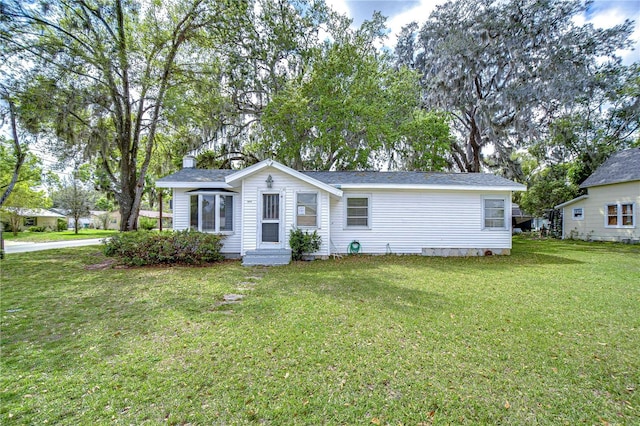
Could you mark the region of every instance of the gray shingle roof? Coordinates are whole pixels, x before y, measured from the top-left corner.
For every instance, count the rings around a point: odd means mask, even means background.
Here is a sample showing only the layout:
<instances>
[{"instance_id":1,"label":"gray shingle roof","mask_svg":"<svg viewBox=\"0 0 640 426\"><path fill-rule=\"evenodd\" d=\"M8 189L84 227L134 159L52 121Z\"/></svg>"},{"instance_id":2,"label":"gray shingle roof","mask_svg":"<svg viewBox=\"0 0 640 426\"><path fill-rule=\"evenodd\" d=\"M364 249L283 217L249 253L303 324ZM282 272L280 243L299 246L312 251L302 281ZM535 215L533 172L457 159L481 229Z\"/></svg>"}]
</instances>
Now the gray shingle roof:
<instances>
[{"instance_id":1,"label":"gray shingle roof","mask_svg":"<svg viewBox=\"0 0 640 426\"><path fill-rule=\"evenodd\" d=\"M449 173L427 172L409 172L405 171L389 172L361 171L322 171L314 172L310 171L301 173L330 185L363 184L421 185L482 186L493 186L497 187L506 186L513 186L514 182L492 174L476 173Z\"/></svg>"},{"instance_id":2,"label":"gray shingle roof","mask_svg":"<svg viewBox=\"0 0 640 426\"><path fill-rule=\"evenodd\" d=\"M206 169L184 168L170 175L164 177L157 180L157 182L194 182L198 183L221 182L225 182L225 177L237 171L238 170L222 169Z\"/></svg>"},{"instance_id":3,"label":"gray shingle roof","mask_svg":"<svg viewBox=\"0 0 640 426\"><path fill-rule=\"evenodd\" d=\"M301 173L329 185L385 184L394 185L433 185L456 186L511 187L518 185L509 180L492 174L476 173L447 173L425 172L386 172L364 171L305 171ZM225 183L225 177L238 171L237 170L203 169L183 169L173 174L157 180L160 182L166 183L181 182L208 183L215 182Z\"/></svg>"},{"instance_id":4,"label":"gray shingle roof","mask_svg":"<svg viewBox=\"0 0 640 426\"><path fill-rule=\"evenodd\" d=\"M615 153L608 159L591 175L579 186L585 188L596 186L633 181L640 180L640 148L632 148Z\"/></svg>"}]
</instances>

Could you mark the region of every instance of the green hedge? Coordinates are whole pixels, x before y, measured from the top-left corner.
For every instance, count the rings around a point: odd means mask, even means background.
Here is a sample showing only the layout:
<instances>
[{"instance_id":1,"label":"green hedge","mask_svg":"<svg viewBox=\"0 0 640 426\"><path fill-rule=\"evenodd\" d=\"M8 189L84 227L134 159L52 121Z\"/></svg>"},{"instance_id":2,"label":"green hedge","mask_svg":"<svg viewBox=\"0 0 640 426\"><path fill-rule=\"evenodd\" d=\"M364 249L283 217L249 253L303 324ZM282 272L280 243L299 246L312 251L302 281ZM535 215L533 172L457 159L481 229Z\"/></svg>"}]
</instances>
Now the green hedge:
<instances>
[{"instance_id":1,"label":"green hedge","mask_svg":"<svg viewBox=\"0 0 640 426\"><path fill-rule=\"evenodd\" d=\"M192 231L163 232L141 231L127 232L118 234L105 240L104 252L107 256L119 258L124 264L137 266L167 264L185 264L196 265L218 261L224 259L220 252L223 236Z\"/></svg>"}]
</instances>

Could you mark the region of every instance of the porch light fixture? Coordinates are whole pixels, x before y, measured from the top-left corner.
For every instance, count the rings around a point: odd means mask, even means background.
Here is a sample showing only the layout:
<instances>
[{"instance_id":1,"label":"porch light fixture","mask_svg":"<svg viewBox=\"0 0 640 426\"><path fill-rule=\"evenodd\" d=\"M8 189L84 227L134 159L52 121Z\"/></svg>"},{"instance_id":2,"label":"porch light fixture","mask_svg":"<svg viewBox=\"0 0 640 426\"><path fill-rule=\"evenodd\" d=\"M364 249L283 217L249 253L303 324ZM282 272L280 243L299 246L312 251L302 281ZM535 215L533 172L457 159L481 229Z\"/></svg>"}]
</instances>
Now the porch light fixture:
<instances>
[{"instance_id":1,"label":"porch light fixture","mask_svg":"<svg viewBox=\"0 0 640 426\"><path fill-rule=\"evenodd\" d=\"M271 189L273 185L273 179L271 175L268 175L268 176L267 180L266 178L267 188Z\"/></svg>"}]
</instances>

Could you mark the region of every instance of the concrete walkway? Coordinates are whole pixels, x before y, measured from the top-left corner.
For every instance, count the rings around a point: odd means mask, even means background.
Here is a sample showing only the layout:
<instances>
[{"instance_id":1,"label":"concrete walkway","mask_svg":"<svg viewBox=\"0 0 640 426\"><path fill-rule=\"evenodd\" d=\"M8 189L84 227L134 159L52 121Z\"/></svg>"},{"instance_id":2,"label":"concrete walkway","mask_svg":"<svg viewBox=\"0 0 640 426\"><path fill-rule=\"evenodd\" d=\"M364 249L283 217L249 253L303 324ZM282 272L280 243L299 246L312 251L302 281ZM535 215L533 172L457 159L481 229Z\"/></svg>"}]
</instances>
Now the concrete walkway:
<instances>
[{"instance_id":1,"label":"concrete walkway","mask_svg":"<svg viewBox=\"0 0 640 426\"><path fill-rule=\"evenodd\" d=\"M85 239L81 240L62 241L52 242L24 242L4 241L5 254L21 253L45 250L78 247L94 245L100 245L103 239Z\"/></svg>"}]
</instances>

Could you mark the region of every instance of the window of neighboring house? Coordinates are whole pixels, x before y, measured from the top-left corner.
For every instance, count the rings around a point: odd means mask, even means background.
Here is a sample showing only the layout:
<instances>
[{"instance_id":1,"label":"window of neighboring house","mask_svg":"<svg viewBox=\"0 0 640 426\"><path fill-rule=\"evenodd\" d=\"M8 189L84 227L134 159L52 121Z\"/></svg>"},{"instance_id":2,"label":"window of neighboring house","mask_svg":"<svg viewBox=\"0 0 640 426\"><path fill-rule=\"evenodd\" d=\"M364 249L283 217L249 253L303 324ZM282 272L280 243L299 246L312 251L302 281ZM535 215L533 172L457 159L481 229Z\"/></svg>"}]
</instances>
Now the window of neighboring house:
<instances>
[{"instance_id":1,"label":"window of neighboring house","mask_svg":"<svg viewBox=\"0 0 640 426\"><path fill-rule=\"evenodd\" d=\"M614 227L618 225L618 206L615 204L611 205L607 205L606 208L607 215L606 218L606 225Z\"/></svg>"},{"instance_id":2,"label":"window of neighboring house","mask_svg":"<svg viewBox=\"0 0 640 426\"><path fill-rule=\"evenodd\" d=\"M621 203L619 204L610 204L606 205L605 227L635 227L634 203Z\"/></svg>"},{"instance_id":3,"label":"window of neighboring house","mask_svg":"<svg viewBox=\"0 0 640 426\"><path fill-rule=\"evenodd\" d=\"M35 217L25 217L24 220L24 226L36 226L37 222L37 218Z\"/></svg>"},{"instance_id":4,"label":"window of neighboring house","mask_svg":"<svg viewBox=\"0 0 640 426\"><path fill-rule=\"evenodd\" d=\"M297 193L296 210L296 225L300 227L317 227L318 193Z\"/></svg>"},{"instance_id":5,"label":"window of neighboring house","mask_svg":"<svg viewBox=\"0 0 640 426\"><path fill-rule=\"evenodd\" d=\"M366 228L370 227L370 197L362 196L352 196L346 198L346 227L359 227Z\"/></svg>"},{"instance_id":6,"label":"window of neighboring house","mask_svg":"<svg viewBox=\"0 0 640 426\"><path fill-rule=\"evenodd\" d=\"M233 196L229 195L210 193L204 193L190 196L190 229L202 232L229 232L233 231Z\"/></svg>"},{"instance_id":7,"label":"window of neighboring house","mask_svg":"<svg viewBox=\"0 0 640 426\"><path fill-rule=\"evenodd\" d=\"M633 204L622 204L621 207L621 219L622 226L634 226L634 219Z\"/></svg>"},{"instance_id":8,"label":"window of neighboring house","mask_svg":"<svg viewBox=\"0 0 640 426\"><path fill-rule=\"evenodd\" d=\"M506 198L492 198L488 197L483 199L483 215L484 229L499 229L503 230L507 228L506 221Z\"/></svg>"},{"instance_id":9,"label":"window of neighboring house","mask_svg":"<svg viewBox=\"0 0 640 426\"><path fill-rule=\"evenodd\" d=\"M584 216L584 213L583 208L573 208L572 212L572 216L574 220L583 220Z\"/></svg>"}]
</instances>

